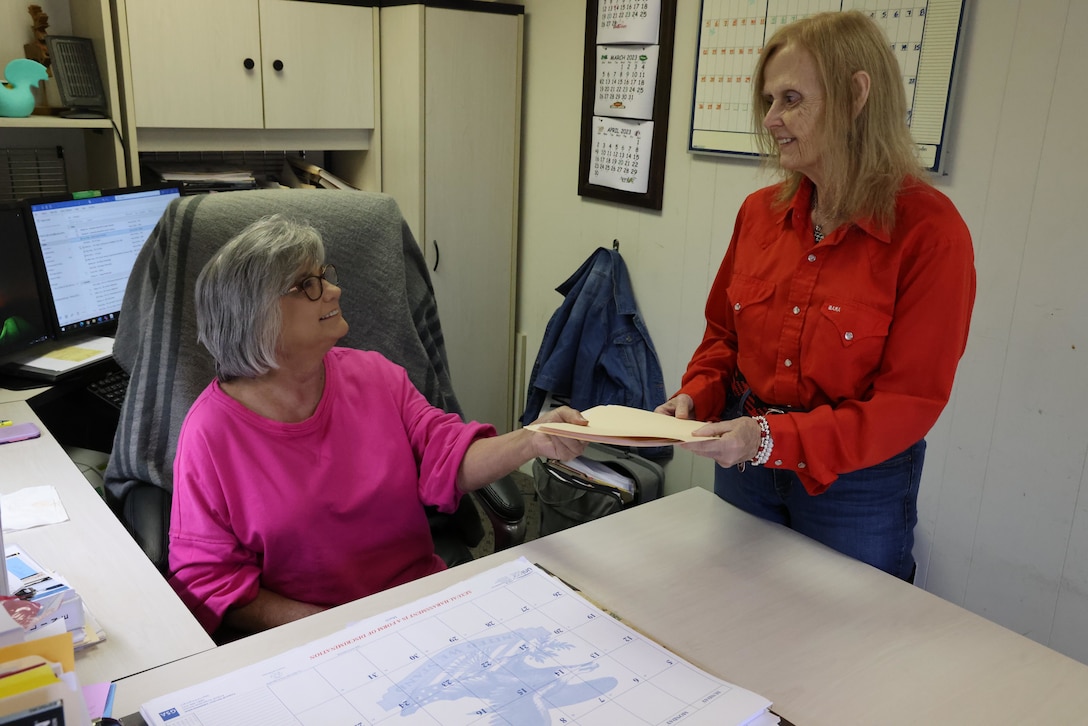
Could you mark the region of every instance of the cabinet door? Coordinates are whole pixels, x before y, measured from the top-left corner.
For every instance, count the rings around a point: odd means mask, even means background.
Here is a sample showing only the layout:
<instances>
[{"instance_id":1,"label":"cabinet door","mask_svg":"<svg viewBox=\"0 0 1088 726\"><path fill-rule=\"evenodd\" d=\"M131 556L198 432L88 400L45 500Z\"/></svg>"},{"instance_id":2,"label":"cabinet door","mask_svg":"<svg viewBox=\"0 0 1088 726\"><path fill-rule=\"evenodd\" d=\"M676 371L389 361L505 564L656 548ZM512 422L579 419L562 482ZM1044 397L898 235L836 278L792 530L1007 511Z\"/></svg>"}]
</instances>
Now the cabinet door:
<instances>
[{"instance_id":1,"label":"cabinet door","mask_svg":"<svg viewBox=\"0 0 1088 726\"><path fill-rule=\"evenodd\" d=\"M265 127L272 129L345 129L374 128L373 39L373 9L368 7L272 0L260 0L260 20L263 61ZM274 68L278 60L280 71Z\"/></svg>"},{"instance_id":2,"label":"cabinet door","mask_svg":"<svg viewBox=\"0 0 1088 726\"><path fill-rule=\"evenodd\" d=\"M263 124L258 6L256 0L185 0L181 2L164 2L160 0L127 0L126 5L136 126L150 128L261 128ZM246 58L253 62L252 71L245 68Z\"/></svg>"},{"instance_id":3,"label":"cabinet door","mask_svg":"<svg viewBox=\"0 0 1088 726\"><path fill-rule=\"evenodd\" d=\"M516 243L518 146L520 115L520 16L433 8L427 8L425 24L425 245L433 268L436 243L439 249L436 270L432 273L454 388L468 418L493 423L501 432L510 428L512 399L514 303L513 288Z\"/></svg>"}]
</instances>

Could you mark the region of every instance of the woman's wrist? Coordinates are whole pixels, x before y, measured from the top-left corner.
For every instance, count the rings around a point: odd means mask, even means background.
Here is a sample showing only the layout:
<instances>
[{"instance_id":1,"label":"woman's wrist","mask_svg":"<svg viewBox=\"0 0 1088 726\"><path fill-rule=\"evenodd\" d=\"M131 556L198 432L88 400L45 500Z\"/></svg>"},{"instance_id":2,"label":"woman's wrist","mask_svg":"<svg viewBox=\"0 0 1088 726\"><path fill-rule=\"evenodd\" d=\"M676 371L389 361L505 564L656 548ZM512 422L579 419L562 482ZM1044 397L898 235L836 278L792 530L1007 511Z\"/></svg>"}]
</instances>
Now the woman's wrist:
<instances>
[{"instance_id":1,"label":"woman's wrist","mask_svg":"<svg viewBox=\"0 0 1088 726\"><path fill-rule=\"evenodd\" d=\"M774 441L770 431L769 425L765 416L760 415L752 418L760 428L760 441L755 455L749 460L751 464L762 466L769 460L774 446Z\"/></svg>"}]
</instances>

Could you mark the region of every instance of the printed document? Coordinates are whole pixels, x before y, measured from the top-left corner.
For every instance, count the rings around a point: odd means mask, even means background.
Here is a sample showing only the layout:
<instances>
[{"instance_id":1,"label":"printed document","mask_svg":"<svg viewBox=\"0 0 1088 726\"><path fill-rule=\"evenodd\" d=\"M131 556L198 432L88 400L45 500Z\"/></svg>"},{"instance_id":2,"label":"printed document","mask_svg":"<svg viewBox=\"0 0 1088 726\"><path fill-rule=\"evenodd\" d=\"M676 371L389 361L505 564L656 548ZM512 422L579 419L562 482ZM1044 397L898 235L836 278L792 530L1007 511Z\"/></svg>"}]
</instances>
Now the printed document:
<instances>
[{"instance_id":1,"label":"printed document","mask_svg":"<svg viewBox=\"0 0 1088 726\"><path fill-rule=\"evenodd\" d=\"M153 726L302 724L326 726L368 724L573 724L671 724L676 726L778 723L767 699L702 671L594 606L557 579L523 558L493 568L436 594L233 673L153 700L141 706L142 717Z\"/></svg>"}]
</instances>

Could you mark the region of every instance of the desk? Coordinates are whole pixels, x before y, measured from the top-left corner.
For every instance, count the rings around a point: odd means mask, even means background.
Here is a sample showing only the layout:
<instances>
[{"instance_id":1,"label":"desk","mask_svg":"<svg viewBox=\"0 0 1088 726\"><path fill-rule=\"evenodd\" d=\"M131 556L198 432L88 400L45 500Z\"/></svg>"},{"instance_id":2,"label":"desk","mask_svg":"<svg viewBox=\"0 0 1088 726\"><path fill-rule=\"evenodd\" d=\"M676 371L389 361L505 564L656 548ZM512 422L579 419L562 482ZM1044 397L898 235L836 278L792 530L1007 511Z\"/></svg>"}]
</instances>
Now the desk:
<instances>
[{"instance_id":1,"label":"desk","mask_svg":"<svg viewBox=\"0 0 1088 726\"><path fill-rule=\"evenodd\" d=\"M794 532L742 513L703 489L694 489L520 546L281 627L120 681L117 686L114 714L131 714L150 698L220 675L325 635L358 620L428 595L521 554L581 589L586 596L678 654L721 677L770 698L776 712L800 726L856 724L968 724L1083 723L1088 710L1088 667L926 592L826 548ZM142 719L129 717L125 724L143 724Z\"/></svg>"},{"instance_id":2,"label":"desk","mask_svg":"<svg viewBox=\"0 0 1088 726\"><path fill-rule=\"evenodd\" d=\"M215 647L211 640L114 515L25 402L0 402L0 418L37 423L43 432L39 439L0 445L0 492L9 493L28 486L51 485L56 488L70 519L66 522L5 534L6 543L20 545L42 566L56 571L66 578L81 596L106 633L106 641L77 654L76 670L82 684L110 681Z\"/></svg>"},{"instance_id":3,"label":"desk","mask_svg":"<svg viewBox=\"0 0 1088 726\"><path fill-rule=\"evenodd\" d=\"M47 385L44 386L18 390L12 390L5 388L0 388L0 404L28 401L36 396L47 392L51 388Z\"/></svg>"},{"instance_id":4,"label":"desk","mask_svg":"<svg viewBox=\"0 0 1088 726\"><path fill-rule=\"evenodd\" d=\"M46 425L55 438L65 446L73 446L97 451L108 452L112 449L113 438L119 419L119 411L111 405L101 400L87 390L88 384L119 368L112 358L106 358L66 375L61 381L36 386L23 390L12 390L0 387L0 403L26 401L37 415ZM0 377L0 382L10 382L10 378Z\"/></svg>"}]
</instances>

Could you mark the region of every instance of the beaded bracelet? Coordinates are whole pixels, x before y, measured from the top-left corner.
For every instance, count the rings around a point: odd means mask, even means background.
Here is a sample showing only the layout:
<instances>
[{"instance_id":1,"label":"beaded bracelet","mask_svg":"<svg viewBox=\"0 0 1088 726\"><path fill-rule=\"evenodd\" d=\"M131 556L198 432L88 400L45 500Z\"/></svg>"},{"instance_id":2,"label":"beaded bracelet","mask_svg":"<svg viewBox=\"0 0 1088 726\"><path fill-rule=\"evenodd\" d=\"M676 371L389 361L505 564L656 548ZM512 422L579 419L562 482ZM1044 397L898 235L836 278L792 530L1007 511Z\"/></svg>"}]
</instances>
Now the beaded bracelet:
<instances>
[{"instance_id":1,"label":"beaded bracelet","mask_svg":"<svg viewBox=\"0 0 1088 726\"><path fill-rule=\"evenodd\" d=\"M774 443L773 438L770 432L769 425L765 416L760 415L752 418L760 426L761 439L759 447L755 455L750 461L754 465L763 466L770 458Z\"/></svg>"}]
</instances>

